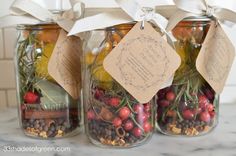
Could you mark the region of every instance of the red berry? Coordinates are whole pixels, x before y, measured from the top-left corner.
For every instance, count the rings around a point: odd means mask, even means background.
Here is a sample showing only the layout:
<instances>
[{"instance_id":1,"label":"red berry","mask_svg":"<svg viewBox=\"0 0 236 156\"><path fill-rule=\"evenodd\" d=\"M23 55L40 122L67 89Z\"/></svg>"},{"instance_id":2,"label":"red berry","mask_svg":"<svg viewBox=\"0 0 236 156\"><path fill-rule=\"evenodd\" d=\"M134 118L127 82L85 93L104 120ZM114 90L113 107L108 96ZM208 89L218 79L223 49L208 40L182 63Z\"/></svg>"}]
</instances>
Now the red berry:
<instances>
[{"instance_id":1,"label":"red berry","mask_svg":"<svg viewBox=\"0 0 236 156\"><path fill-rule=\"evenodd\" d=\"M121 126L122 122L122 120L118 117L116 117L115 119L114 117L113 124L116 128L117 127Z\"/></svg>"},{"instance_id":2,"label":"red berry","mask_svg":"<svg viewBox=\"0 0 236 156\"><path fill-rule=\"evenodd\" d=\"M128 107L124 107L120 109L119 114L120 118L123 120L127 119L130 115L131 112L129 108Z\"/></svg>"},{"instance_id":3,"label":"red berry","mask_svg":"<svg viewBox=\"0 0 236 156\"><path fill-rule=\"evenodd\" d=\"M174 100L176 96L174 92L170 91L166 94L166 99L169 101L173 101Z\"/></svg>"},{"instance_id":4,"label":"red berry","mask_svg":"<svg viewBox=\"0 0 236 156\"><path fill-rule=\"evenodd\" d=\"M24 104L21 105L21 110L26 110L26 105Z\"/></svg>"},{"instance_id":5,"label":"red berry","mask_svg":"<svg viewBox=\"0 0 236 156\"><path fill-rule=\"evenodd\" d=\"M96 89L94 96L96 99L100 99L104 94L104 91L100 89Z\"/></svg>"},{"instance_id":6,"label":"red berry","mask_svg":"<svg viewBox=\"0 0 236 156\"><path fill-rule=\"evenodd\" d=\"M147 133L151 131L152 130L152 126L149 122L145 122L143 125L144 132Z\"/></svg>"},{"instance_id":7,"label":"red berry","mask_svg":"<svg viewBox=\"0 0 236 156\"><path fill-rule=\"evenodd\" d=\"M146 103L145 105L144 103L144 111L146 112L150 112L151 110L151 104L150 103Z\"/></svg>"},{"instance_id":8,"label":"red berry","mask_svg":"<svg viewBox=\"0 0 236 156\"><path fill-rule=\"evenodd\" d=\"M146 113L141 113L143 114L138 114L136 118L137 122L139 123L143 123L147 121L148 119L148 117Z\"/></svg>"},{"instance_id":9,"label":"red berry","mask_svg":"<svg viewBox=\"0 0 236 156\"><path fill-rule=\"evenodd\" d=\"M183 113L183 118L187 120L190 120L194 118L194 114L193 111L186 109L188 110L184 110Z\"/></svg>"},{"instance_id":10,"label":"red berry","mask_svg":"<svg viewBox=\"0 0 236 156\"><path fill-rule=\"evenodd\" d=\"M206 109L206 107L209 103L209 101L205 95L200 95L198 99L199 103L199 107L203 108L201 109Z\"/></svg>"},{"instance_id":11,"label":"red berry","mask_svg":"<svg viewBox=\"0 0 236 156\"><path fill-rule=\"evenodd\" d=\"M167 100L161 100L159 103L160 106L163 107L168 107L170 104L171 103Z\"/></svg>"},{"instance_id":12,"label":"red berry","mask_svg":"<svg viewBox=\"0 0 236 156\"><path fill-rule=\"evenodd\" d=\"M95 119L96 116L94 111L91 109L87 112L87 118L88 120L92 120Z\"/></svg>"},{"instance_id":13,"label":"red berry","mask_svg":"<svg viewBox=\"0 0 236 156\"><path fill-rule=\"evenodd\" d=\"M38 102L39 98L40 97L36 94L32 92L27 92L24 96L24 101L29 104L36 104Z\"/></svg>"},{"instance_id":14,"label":"red berry","mask_svg":"<svg viewBox=\"0 0 236 156\"><path fill-rule=\"evenodd\" d=\"M200 115L200 120L205 122L209 122L211 118L209 113L206 111L204 113L203 111Z\"/></svg>"},{"instance_id":15,"label":"red berry","mask_svg":"<svg viewBox=\"0 0 236 156\"><path fill-rule=\"evenodd\" d=\"M124 124L124 128L127 132L128 131L132 130L134 126L133 121L129 120L127 120Z\"/></svg>"},{"instance_id":16,"label":"red berry","mask_svg":"<svg viewBox=\"0 0 236 156\"><path fill-rule=\"evenodd\" d=\"M110 105L114 107L118 107L120 103L120 99L118 98L113 98L109 99L109 103L108 101L109 105Z\"/></svg>"},{"instance_id":17,"label":"red berry","mask_svg":"<svg viewBox=\"0 0 236 156\"><path fill-rule=\"evenodd\" d=\"M215 111L210 111L212 112L209 112L211 118L214 118L215 116Z\"/></svg>"},{"instance_id":18,"label":"red berry","mask_svg":"<svg viewBox=\"0 0 236 156\"><path fill-rule=\"evenodd\" d=\"M205 96L206 95L208 99L213 100L214 98L214 91L212 91L209 89L208 88L205 92Z\"/></svg>"},{"instance_id":19,"label":"red berry","mask_svg":"<svg viewBox=\"0 0 236 156\"><path fill-rule=\"evenodd\" d=\"M140 128L136 127L132 130L132 134L136 137L138 138L141 137L142 133L142 130Z\"/></svg>"},{"instance_id":20,"label":"red berry","mask_svg":"<svg viewBox=\"0 0 236 156\"><path fill-rule=\"evenodd\" d=\"M133 108L134 112L139 114L140 113L144 112L143 111L143 105L141 104L135 104Z\"/></svg>"},{"instance_id":21,"label":"red berry","mask_svg":"<svg viewBox=\"0 0 236 156\"><path fill-rule=\"evenodd\" d=\"M209 104L208 106L207 104L207 110L210 112L214 111L214 107L213 104Z\"/></svg>"}]
</instances>

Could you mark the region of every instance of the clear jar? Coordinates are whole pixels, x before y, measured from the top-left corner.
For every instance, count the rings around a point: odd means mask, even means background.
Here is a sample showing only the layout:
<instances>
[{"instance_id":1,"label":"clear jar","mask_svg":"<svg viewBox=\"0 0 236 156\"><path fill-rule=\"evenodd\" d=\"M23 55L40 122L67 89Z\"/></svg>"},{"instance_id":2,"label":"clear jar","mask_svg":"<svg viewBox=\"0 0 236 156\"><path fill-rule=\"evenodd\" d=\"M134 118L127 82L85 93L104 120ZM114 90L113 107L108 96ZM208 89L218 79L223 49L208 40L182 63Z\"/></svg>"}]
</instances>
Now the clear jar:
<instances>
[{"instance_id":1,"label":"clear jar","mask_svg":"<svg viewBox=\"0 0 236 156\"><path fill-rule=\"evenodd\" d=\"M158 104L157 113L158 113L157 120L157 128L163 133L169 135L196 136L208 133L216 126L218 121L219 105L219 97L210 86L199 73L196 68L196 59L198 55L201 48L203 42L210 27L212 23L212 20L207 18L201 18L197 19L187 19L179 23L172 31L173 36L177 39L175 44L177 52L180 56L182 61L181 65L174 75L174 80L171 86L163 89L158 92L157 97L157 106Z\"/></svg>"},{"instance_id":2,"label":"clear jar","mask_svg":"<svg viewBox=\"0 0 236 156\"><path fill-rule=\"evenodd\" d=\"M57 40L61 29L57 24L44 24L40 25L20 25L17 27L18 33L18 38L15 58L16 66L17 89L19 106L20 124L26 136L45 139L50 138L59 138L76 134L80 131L81 123L81 107L80 100L75 100L48 74L48 63Z\"/></svg>"},{"instance_id":3,"label":"clear jar","mask_svg":"<svg viewBox=\"0 0 236 156\"><path fill-rule=\"evenodd\" d=\"M140 103L135 99L106 72L103 67L103 60L129 31L134 25L132 24L124 24L101 30L96 30L92 32L84 53L84 96L85 122L86 132L90 141L96 145L104 147L108 146L120 148L131 147L142 144L152 136L155 123L155 105L154 101L144 104Z\"/></svg>"}]
</instances>

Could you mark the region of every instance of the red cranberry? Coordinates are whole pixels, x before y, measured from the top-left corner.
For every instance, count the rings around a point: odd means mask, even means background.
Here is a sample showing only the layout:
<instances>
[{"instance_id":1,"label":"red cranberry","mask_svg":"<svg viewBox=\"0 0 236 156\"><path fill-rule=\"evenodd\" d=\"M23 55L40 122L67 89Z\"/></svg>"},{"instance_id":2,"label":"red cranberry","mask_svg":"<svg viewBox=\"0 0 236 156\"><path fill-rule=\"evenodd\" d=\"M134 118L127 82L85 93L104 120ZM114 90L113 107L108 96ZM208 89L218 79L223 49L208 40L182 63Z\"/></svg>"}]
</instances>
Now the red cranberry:
<instances>
[{"instance_id":1,"label":"red cranberry","mask_svg":"<svg viewBox=\"0 0 236 156\"><path fill-rule=\"evenodd\" d=\"M209 122L211 118L209 113L206 111L204 113L203 111L200 115L200 120L205 122Z\"/></svg>"},{"instance_id":2,"label":"red cranberry","mask_svg":"<svg viewBox=\"0 0 236 156\"><path fill-rule=\"evenodd\" d=\"M141 137L142 133L142 130L140 128L136 127L132 130L132 134L136 137L138 138Z\"/></svg>"},{"instance_id":3,"label":"red cranberry","mask_svg":"<svg viewBox=\"0 0 236 156\"><path fill-rule=\"evenodd\" d=\"M141 113L143 114L138 114L136 117L137 122L139 123L143 123L147 121L148 119L148 117L146 113Z\"/></svg>"},{"instance_id":4,"label":"red cranberry","mask_svg":"<svg viewBox=\"0 0 236 156\"><path fill-rule=\"evenodd\" d=\"M207 104L207 110L210 112L214 111L214 107L213 104L209 104L208 106Z\"/></svg>"},{"instance_id":5,"label":"red cranberry","mask_svg":"<svg viewBox=\"0 0 236 156\"><path fill-rule=\"evenodd\" d=\"M27 110L25 109L27 108L25 104L21 104L21 108L22 112L23 110Z\"/></svg>"},{"instance_id":6,"label":"red cranberry","mask_svg":"<svg viewBox=\"0 0 236 156\"><path fill-rule=\"evenodd\" d=\"M120 118L123 120L127 119L130 115L131 112L129 108L128 107L124 107L120 109L119 114Z\"/></svg>"},{"instance_id":7,"label":"red cranberry","mask_svg":"<svg viewBox=\"0 0 236 156\"><path fill-rule=\"evenodd\" d=\"M127 120L124 124L124 129L127 131L129 131L133 129L134 125L133 121L129 120Z\"/></svg>"},{"instance_id":8,"label":"red cranberry","mask_svg":"<svg viewBox=\"0 0 236 156\"><path fill-rule=\"evenodd\" d=\"M94 96L96 99L100 99L103 95L104 97L104 91L100 89L96 89L95 92Z\"/></svg>"},{"instance_id":9,"label":"red cranberry","mask_svg":"<svg viewBox=\"0 0 236 156\"><path fill-rule=\"evenodd\" d=\"M29 104L36 104L38 102L39 98L39 96L35 93L31 92L27 92L24 96L24 101Z\"/></svg>"},{"instance_id":10,"label":"red cranberry","mask_svg":"<svg viewBox=\"0 0 236 156\"><path fill-rule=\"evenodd\" d=\"M173 101L174 100L176 96L174 92L170 91L166 94L166 99L169 101Z\"/></svg>"},{"instance_id":11,"label":"red cranberry","mask_svg":"<svg viewBox=\"0 0 236 156\"><path fill-rule=\"evenodd\" d=\"M160 90L157 94L158 98L160 99L164 99L166 94L166 90L164 89Z\"/></svg>"},{"instance_id":12,"label":"red cranberry","mask_svg":"<svg viewBox=\"0 0 236 156\"><path fill-rule=\"evenodd\" d=\"M114 118L113 122L112 122L115 127L117 127L121 126L122 122L122 121L119 117L115 117L117 118Z\"/></svg>"},{"instance_id":13,"label":"red cranberry","mask_svg":"<svg viewBox=\"0 0 236 156\"><path fill-rule=\"evenodd\" d=\"M190 120L194 118L194 114L193 111L186 109L188 110L184 110L183 113L183 118L187 120Z\"/></svg>"},{"instance_id":14,"label":"red cranberry","mask_svg":"<svg viewBox=\"0 0 236 156\"><path fill-rule=\"evenodd\" d=\"M116 97L109 99L108 101L109 105L110 105L114 107L118 107L120 104L120 99L118 98L114 98Z\"/></svg>"},{"instance_id":15,"label":"red cranberry","mask_svg":"<svg viewBox=\"0 0 236 156\"><path fill-rule=\"evenodd\" d=\"M206 107L209 103L209 101L205 95L200 95L198 99L199 103L199 107L203 108L201 109L206 109Z\"/></svg>"},{"instance_id":16,"label":"red cranberry","mask_svg":"<svg viewBox=\"0 0 236 156\"><path fill-rule=\"evenodd\" d=\"M144 111L146 112L150 112L151 110L151 104L150 103L146 103L145 105L144 103Z\"/></svg>"},{"instance_id":17,"label":"red cranberry","mask_svg":"<svg viewBox=\"0 0 236 156\"><path fill-rule=\"evenodd\" d=\"M212 91L209 89L208 88L205 92L205 96L206 95L208 99L213 100L214 98L214 91Z\"/></svg>"},{"instance_id":18,"label":"red cranberry","mask_svg":"<svg viewBox=\"0 0 236 156\"><path fill-rule=\"evenodd\" d=\"M134 112L140 114L138 113L142 113L143 112L143 108L144 108L142 104L135 104L133 107Z\"/></svg>"},{"instance_id":19,"label":"red cranberry","mask_svg":"<svg viewBox=\"0 0 236 156\"><path fill-rule=\"evenodd\" d=\"M143 125L144 132L147 133L151 131L152 130L152 126L149 122L145 122Z\"/></svg>"},{"instance_id":20,"label":"red cranberry","mask_svg":"<svg viewBox=\"0 0 236 156\"><path fill-rule=\"evenodd\" d=\"M214 118L216 113L214 112L216 111L213 111L209 112L211 118L213 119Z\"/></svg>"},{"instance_id":21,"label":"red cranberry","mask_svg":"<svg viewBox=\"0 0 236 156\"><path fill-rule=\"evenodd\" d=\"M94 111L91 109L87 112L87 118L88 120L92 120L95 119L96 116Z\"/></svg>"},{"instance_id":22,"label":"red cranberry","mask_svg":"<svg viewBox=\"0 0 236 156\"><path fill-rule=\"evenodd\" d=\"M162 107L168 107L170 104L171 103L167 100L161 100L161 102L160 100L158 104Z\"/></svg>"}]
</instances>

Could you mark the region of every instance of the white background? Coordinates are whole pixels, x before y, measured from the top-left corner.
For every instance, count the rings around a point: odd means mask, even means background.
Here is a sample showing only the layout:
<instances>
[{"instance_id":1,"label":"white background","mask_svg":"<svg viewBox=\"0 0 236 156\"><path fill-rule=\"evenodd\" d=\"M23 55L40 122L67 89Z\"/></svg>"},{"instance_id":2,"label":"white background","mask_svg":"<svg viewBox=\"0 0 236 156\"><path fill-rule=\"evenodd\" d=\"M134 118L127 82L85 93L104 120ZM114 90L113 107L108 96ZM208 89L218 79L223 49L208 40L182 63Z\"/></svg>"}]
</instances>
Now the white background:
<instances>
[{"instance_id":1,"label":"white background","mask_svg":"<svg viewBox=\"0 0 236 156\"><path fill-rule=\"evenodd\" d=\"M222 101L225 102L229 103L230 102L236 102L236 61L234 61L234 64L229 77L227 81L227 84L221 97L222 97ZM8 9L13 0L1 0L0 3L0 16L6 15L9 13L9 9ZM224 1L220 0L211 0L213 1L220 6L222 6L223 5L235 10L236 12L236 1L234 0L228 0ZM226 28L229 35L232 40L236 48L236 25L230 28ZM157 2L158 0L155 0L154 4L155 3L161 4L172 3L172 0L160 0ZM99 0L90 0L96 2L100 3L99 2ZM143 0L139 0L137 1L144 2L144 0ZM39 0L42 1L44 0ZM52 1L54 0L49 0Z\"/></svg>"}]
</instances>

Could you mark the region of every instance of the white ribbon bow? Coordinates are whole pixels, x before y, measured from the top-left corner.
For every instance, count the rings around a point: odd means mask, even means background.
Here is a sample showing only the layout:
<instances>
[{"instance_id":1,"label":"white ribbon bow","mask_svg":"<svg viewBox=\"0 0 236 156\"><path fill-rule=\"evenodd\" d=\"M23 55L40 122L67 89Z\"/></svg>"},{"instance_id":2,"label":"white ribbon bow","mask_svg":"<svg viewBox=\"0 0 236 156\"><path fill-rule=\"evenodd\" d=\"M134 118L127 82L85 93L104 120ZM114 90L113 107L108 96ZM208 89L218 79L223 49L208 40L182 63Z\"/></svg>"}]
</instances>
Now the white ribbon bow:
<instances>
[{"instance_id":1,"label":"white ribbon bow","mask_svg":"<svg viewBox=\"0 0 236 156\"><path fill-rule=\"evenodd\" d=\"M156 11L162 15L167 18L169 18L169 22L166 28L167 32L173 29L179 22L188 17L204 16L213 17L217 20L221 21L225 21L224 20L236 23L236 12L233 11L224 7L219 7L209 4L207 0L174 0L175 6L174 5L164 6L160 6L156 7Z\"/></svg>"},{"instance_id":2,"label":"white ribbon bow","mask_svg":"<svg viewBox=\"0 0 236 156\"><path fill-rule=\"evenodd\" d=\"M82 16L84 7L82 3L81 3L77 0L70 0L72 7L70 10L65 11L61 10L57 10L59 11L57 12L62 14L55 14L48 10L42 7L38 4L34 2L31 0L16 0L12 5L10 9L11 13L11 15L3 16L5 17L0 18L0 28L17 25L18 24L36 24L50 22L54 22L56 23L66 31L70 31L73 25L75 20Z\"/></svg>"},{"instance_id":3,"label":"white ribbon bow","mask_svg":"<svg viewBox=\"0 0 236 156\"><path fill-rule=\"evenodd\" d=\"M116 2L121 8L125 12L108 12L102 13L89 17L78 20L73 27L69 33L69 35L74 35L78 33L104 28L120 24L129 23L129 22L138 21L138 22L143 21L150 21L152 22L159 27L162 31L166 33L165 28L167 24L167 20L162 16L156 13L155 13L154 9L142 7L134 0L115 0Z\"/></svg>"}]
</instances>

